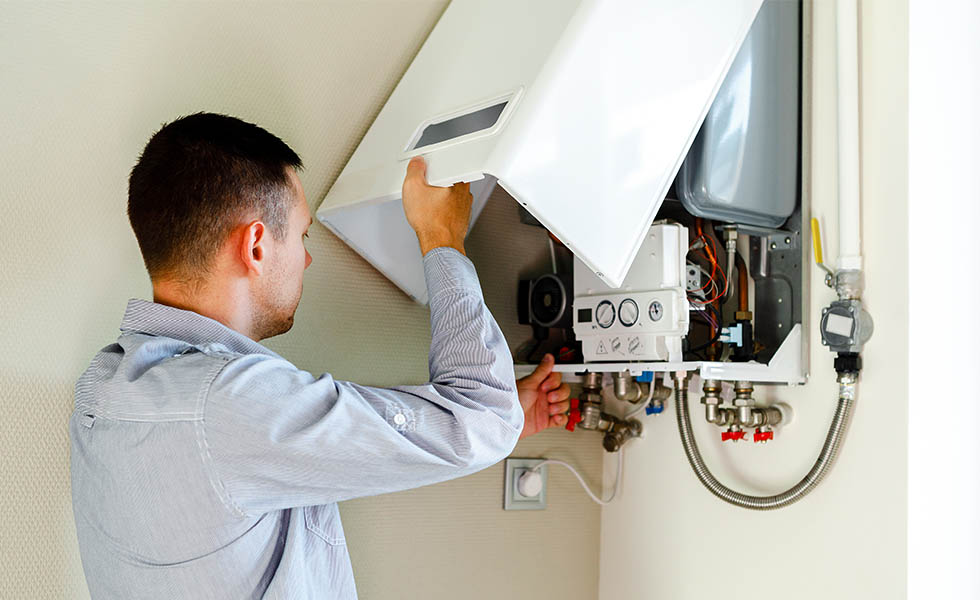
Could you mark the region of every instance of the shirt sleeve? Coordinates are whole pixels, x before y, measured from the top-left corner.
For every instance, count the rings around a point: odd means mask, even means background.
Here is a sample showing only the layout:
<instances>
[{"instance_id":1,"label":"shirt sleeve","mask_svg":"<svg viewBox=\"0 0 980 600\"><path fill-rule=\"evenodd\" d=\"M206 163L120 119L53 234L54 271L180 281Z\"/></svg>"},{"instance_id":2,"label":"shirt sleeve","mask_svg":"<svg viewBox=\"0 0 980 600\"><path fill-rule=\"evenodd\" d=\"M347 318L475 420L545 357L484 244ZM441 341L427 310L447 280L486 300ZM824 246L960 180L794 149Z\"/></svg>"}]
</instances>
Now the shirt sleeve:
<instances>
[{"instance_id":1,"label":"shirt sleeve","mask_svg":"<svg viewBox=\"0 0 980 600\"><path fill-rule=\"evenodd\" d=\"M429 293L432 342L429 355L430 382L425 385L376 388L333 379L328 373L317 378L278 357L251 355L231 359L217 374L207 393L200 440L217 490L226 504L241 514L255 514L276 509L320 504L417 487L470 474L498 462L512 451L523 425L523 414L518 400L511 357L506 341L486 306L473 264L455 249L437 247L424 256L424 270Z\"/></svg>"}]
</instances>

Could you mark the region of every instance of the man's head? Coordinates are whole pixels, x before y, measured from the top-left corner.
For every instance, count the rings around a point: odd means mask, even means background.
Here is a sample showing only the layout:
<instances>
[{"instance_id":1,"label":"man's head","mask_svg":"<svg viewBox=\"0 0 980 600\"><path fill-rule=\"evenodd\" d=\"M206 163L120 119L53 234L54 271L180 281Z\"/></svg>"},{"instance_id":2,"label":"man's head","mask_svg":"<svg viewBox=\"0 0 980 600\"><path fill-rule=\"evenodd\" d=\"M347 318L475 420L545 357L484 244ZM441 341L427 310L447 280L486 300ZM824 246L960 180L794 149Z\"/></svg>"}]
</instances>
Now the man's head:
<instances>
[{"instance_id":1,"label":"man's head","mask_svg":"<svg viewBox=\"0 0 980 600\"><path fill-rule=\"evenodd\" d=\"M295 171L303 166L300 157L279 138L256 125L223 115L201 113L174 120L152 136L132 171L129 184L128 214L157 296L162 294L174 303L220 319L257 340L284 332L290 328L302 289L302 273L311 260L302 243L311 221L305 196Z\"/></svg>"}]
</instances>

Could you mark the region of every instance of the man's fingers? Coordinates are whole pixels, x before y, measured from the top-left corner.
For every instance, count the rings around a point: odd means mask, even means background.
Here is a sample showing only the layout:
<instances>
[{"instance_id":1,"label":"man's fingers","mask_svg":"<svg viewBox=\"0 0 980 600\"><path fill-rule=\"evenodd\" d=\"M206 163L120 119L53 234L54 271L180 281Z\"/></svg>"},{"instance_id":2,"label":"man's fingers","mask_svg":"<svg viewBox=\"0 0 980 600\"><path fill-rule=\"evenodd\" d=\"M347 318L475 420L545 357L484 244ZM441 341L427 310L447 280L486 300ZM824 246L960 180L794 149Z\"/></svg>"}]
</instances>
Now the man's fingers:
<instances>
[{"instance_id":1,"label":"man's fingers","mask_svg":"<svg viewBox=\"0 0 980 600\"><path fill-rule=\"evenodd\" d=\"M539 385L539 389L543 391L548 392L557 388L561 385L561 373L557 372L551 372Z\"/></svg>"},{"instance_id":2,"label":"man's fingers","mask_svg":"<svg viewBox=\"0 0 980 600\"><path fill-rule=\"evenodd\" d=\"M408 165L406 180L427 185L425 177L426 171L426 164L424 160L421 156L416 156L411 159Z\"/></svg>"},{"instance_id":3,"label":"man's fingers","mask_svg":"<svg viewBox=\"0 0 980 600\"><path fill-rule=\"evenodd\" d=\"M551 422L550 427L559 427L564 426L567 420L567 416L563 414L559 414L551 417Z\"/></svg>"},{"instance_id":4,"label":"man's fingers","mask_svg":"<svg viewBox=\"0 0 980 600\"><path fill-rule=\"evenodd\" d=\"M538 388L544 380L551 374L554 364L554 357L550 354L545 354L538 366L531 374L524 378L524 381Z\"/></svg>"},{"instance_id":5,"label":"man's fingers","mask_svg":"<svg viewBox=\"0 0 980 600\"><path fill-rule=\"evenodd\" d=\"M470 183L456 183L453 187L453 191L459 203L472 207L473 197L469 189Z\"/></svg>"},{"instance_id":6,"label":"man's fingers","mask_svg":"<svg viewBox=\"0 0 980 600\"><path fill-rule=\"evenodd\" d=\"M563 401L568 399L570 395L570 389L567 384L563 384L555 390L548 392L547 398L549 403L554 403Z\"/></svg>"},{"instance_id":7,"label":"man's fingers","mask_svg":"<svg viewBox=\"0 0 980 600\"><path fill-rule=\"evenodd\" d=\"M565 413L569 410L570 404L567 400L562 402L557 402L549 405L549 414L552 415L561 414Z\"/></svg>"}]
</instances>

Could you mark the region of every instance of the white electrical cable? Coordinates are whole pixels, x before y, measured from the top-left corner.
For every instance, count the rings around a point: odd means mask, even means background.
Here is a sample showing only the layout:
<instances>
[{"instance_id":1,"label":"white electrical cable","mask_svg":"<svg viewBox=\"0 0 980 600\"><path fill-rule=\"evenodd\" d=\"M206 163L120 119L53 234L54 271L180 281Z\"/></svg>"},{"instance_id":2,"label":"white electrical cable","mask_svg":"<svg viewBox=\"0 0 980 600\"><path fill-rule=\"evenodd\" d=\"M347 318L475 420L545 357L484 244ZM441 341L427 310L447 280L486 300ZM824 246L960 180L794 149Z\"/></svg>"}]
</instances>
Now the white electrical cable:
<instances>
[{"instance_id":1,"label":"white electrical cable","mask_svg":"<svg viewBox=\"0 0 980 600\"><path fill-rule=\"evenodd\" d=\"M571 471L590 498L599 505L606 505L613 501L619 491L622 479L623 459L623 451L617 451L618 457L618 462L616 480L612 495L606 500L602 500L593 493L585 482L583 478L574 467L563 461L555 459L547 459L535 465L534 470L538 470L542 466L548 464L556 464L564 466Z\"/></svg>"}]
</instances>

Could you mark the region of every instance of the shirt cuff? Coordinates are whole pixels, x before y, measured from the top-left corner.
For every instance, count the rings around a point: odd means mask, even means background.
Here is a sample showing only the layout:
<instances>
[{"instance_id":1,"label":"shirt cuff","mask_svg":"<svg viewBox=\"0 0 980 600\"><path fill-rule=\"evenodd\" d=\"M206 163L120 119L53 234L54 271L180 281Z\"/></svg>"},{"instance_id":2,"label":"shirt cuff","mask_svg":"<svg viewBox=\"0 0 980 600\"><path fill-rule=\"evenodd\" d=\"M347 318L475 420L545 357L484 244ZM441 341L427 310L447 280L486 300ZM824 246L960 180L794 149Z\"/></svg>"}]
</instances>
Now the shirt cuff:
<instances>
[{"instance_id":1,"label":"shirt cuff","mask_svg":"<svg viewBox=\"0 0 980 600\"><path fill-rule=\"evenodd\" d=\"M449 247L436 247L427 252L423 259L424 273L429 294L430 302L444 293L453 290L474 292L482 298L482 292L475 268L472 262L457 250Z\"/></svg>"}]
</instances>

